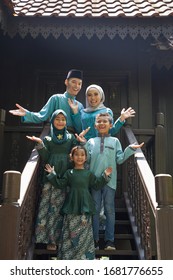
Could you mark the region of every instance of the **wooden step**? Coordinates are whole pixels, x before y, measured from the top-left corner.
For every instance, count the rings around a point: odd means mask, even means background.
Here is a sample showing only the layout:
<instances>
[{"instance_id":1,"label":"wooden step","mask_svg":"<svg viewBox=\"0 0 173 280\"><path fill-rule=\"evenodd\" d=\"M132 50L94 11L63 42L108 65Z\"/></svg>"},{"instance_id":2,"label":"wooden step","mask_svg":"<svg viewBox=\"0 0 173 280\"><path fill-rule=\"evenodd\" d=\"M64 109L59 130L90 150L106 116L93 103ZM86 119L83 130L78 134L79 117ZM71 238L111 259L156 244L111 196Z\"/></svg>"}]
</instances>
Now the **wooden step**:
<instances>
[{"instance_id":1,"label":"wooden step","mask_svg":"<svg viewBox=\"0 0 173 280\"><path fill-rule=\"evenodd\" d=\"M58 251L59 250L49 250L42 248L44 249L39 248L41 249L34 249L34 255L49 255L56 256Z\"/></svg>"},{"instance_id":2,"label":"wooden step","mask_svg":"<svg viewBox=\"0 0 173 280\"><path fill-rule=\"evenodd\" d=\"M126 207L115 207L115 211L116 213L121 212L127 212L127 211Z\"/></svg>"},{"instance_id":3,"label":"wooden step","mask_svg":"<svg viewBox=\"0 0 173 280\"><path fill-rule=\"evenodd\" d=\"M104 240L104 230L99 230L100 249L95 251L96 255L97 260L98 259L102 259L102 257L108 259L117 259L121 260L130 259L138 259L138 252L135 245L134 238L126 206L125 207L123 203L117 203L118 207L115 208L116 221L115 222L115 242L116 250L104 250L105 243ZM34 252L34 256L38 259L40 258L45 259L51 259L56 258L57 254L57 251L52 251L45 248L35 248Z\"/></svg>"},{"instance_id":4,"label":"wooden step","mask_svg":"<svg viewBox=\"0 0 173 280\"><path fill-rule=\"evenodd\" d=\"M112 256L116 255L123 256L137 256L137 251L135 250L119 250L115 249L117 250L96 250L96 256Z\"/></svg>"},{"instance_id":5,"label":"wooden step","mask_svg":"<svg viewBox=\"0 0 173 280\"><path fill-rule=\"evenodd\" d=\"M132 232L131 227L130 221L128 220L116 220L115 225L115 233L117 234L121 233L125 234L130 233ZM104 223L101 223L100 226L100 231L99 231L101 234L104 233L105 227Z\"/></svg>"},{"instance_id":6,"label":"wooden step","mask_svg":"<svg viewBox=\"0 0 173 280\"><path fill-rule=\"evenodd\" d=\"M115 223L117 225L130 225L130 221L128 220L116 220Z\"/></svg>"},{"instance_id":7,"label":"wooden step","mask_svg":"<svg viewBox=\"0 0 173 280\"><path fill-rule=\"evenodd\" d=\"M127 240L132 239L134 238L133 235L134 234L122 233L115 233L114 237L115 235L115 240L118 239L129 239ZM104 237L104 233L100 233L99 235L100 239L103 239Z\"/></svg>"},{"instance_id":8,"label":"wooden step","mask_svg":"<svg viewBox=\"0 0 173 280\"><path fill-rule=\"evenodd\" d=\"M135 250L122 250L118 249L114 250L106 250L102 249L100 250L96 250L96 256L111 256L115 255L124 256L128 256L132 255L133 256L137 256L137 251ZM57 250L55 251L44 249L35 249L34 252L34 254L39 256L40 255L44 255L57 256Z\"/></svg>"}]
</instances>

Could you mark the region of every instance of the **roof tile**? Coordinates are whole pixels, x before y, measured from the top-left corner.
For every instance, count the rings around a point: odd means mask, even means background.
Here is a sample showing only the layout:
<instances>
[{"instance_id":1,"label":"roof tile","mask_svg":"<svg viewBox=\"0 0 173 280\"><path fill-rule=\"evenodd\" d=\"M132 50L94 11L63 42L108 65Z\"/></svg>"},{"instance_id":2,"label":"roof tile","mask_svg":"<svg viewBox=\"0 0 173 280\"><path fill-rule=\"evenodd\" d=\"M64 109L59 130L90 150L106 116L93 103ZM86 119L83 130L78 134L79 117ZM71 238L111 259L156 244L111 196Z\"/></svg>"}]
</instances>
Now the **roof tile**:
<instances>
[{"instance_id":1,"label":"roof tile","mask_svg":"<svg viewBox=\"0 0 173 280\"><path fill-rule=\"evenodd\" d=\"M158 16L156 17L173 16L173 0L162 0L164 1L156 0L104 0L106 1L98 0L60 0L62 1L54 0L8 0L8 2L11 2L14 10L14 14L18 16L52 16L65 17L69 16L78 17L121 17L119 16L128 17L151 17Z\"/></svg>"}]
</instances>

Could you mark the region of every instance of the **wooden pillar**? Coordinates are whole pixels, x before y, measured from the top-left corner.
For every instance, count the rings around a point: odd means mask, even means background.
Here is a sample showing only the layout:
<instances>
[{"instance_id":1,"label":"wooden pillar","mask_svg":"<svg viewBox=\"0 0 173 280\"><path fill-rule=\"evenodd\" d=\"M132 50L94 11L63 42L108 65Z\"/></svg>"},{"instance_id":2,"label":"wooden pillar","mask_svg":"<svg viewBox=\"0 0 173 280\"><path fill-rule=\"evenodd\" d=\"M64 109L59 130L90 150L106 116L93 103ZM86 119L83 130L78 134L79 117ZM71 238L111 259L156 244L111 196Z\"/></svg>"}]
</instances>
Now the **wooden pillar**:
<instances>
[{"instance_id":1,"label":"wooden pillar","mask_svg":"<svg viewBox=\"0 0 173 280\"><path fill-rule=\"evenodd\" d=\"M17 171L6 171L3 175L2 201L3 201L1 206L0 207L0 260L17 260L18 258L18 245L19 233L20 207L18 203L18 200L20 196L20 187L21 173Z\"/></svg>"},{"instance_id":2,"label":"wooden pillar","mask_svg":"<svg viewBox=\"0 0 173 280\"><path fill-rule=\"evenodd\" d=\"M157 258L163 260L173 260L173 193L172 176L168 174L160 174L155 176L156 198L158 205L156 209L156 230L157 254Z\"/></svg>"},{"instance_id":3,"label":"wooden pillar","mask_svg":"<svg viewBox=\"0 0 173 280\"><path fill-rule=\"evenodd\" d=\"M144 52L138 51L138 86L137 84L139 92L138 103L138 107L134 108L137 113L137 117L139 120L139 128L152 128L152 99L151 78L151 73L150 58L147 52ZM143 47L142 45L143 43L144 42L140 41L138 46L138 50Z\"/></svg>"},{"instance_id":4,"label":"wooden pillar","mask_svg":"<svg viewBox=\"0 0 173 280\"><path fill-rule=\"evenodd\" d=\"M0 192L1 194L2 184L2 176L3 178L2 174L3 170L2 171L3 165L2 166L3 161L3 155L4 145L3 147L4 139L4 133L5 121L5 117L6 111L2 109L0 109Z\"/></svg>"},{"instance_id":5,"label":"wooden pillar","mask_svg":"<svg viewBox=\"0 0 173 280\"><path fill-rule=\"evenodd\" d=\"M162 113L158 113L156 114L156 118L155 137L155 174L162 174L166 172L166 137L164 123L164 114Z\"/></svg>"}]
</instances>

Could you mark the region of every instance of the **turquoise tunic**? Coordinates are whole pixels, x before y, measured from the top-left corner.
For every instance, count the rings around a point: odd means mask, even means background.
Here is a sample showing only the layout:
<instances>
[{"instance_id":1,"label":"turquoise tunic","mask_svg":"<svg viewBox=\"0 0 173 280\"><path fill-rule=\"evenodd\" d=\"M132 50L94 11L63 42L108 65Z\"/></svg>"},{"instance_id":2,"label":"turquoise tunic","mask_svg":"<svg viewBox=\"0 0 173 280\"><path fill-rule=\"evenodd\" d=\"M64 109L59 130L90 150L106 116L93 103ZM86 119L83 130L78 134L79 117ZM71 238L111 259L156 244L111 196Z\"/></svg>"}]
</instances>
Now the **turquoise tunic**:
<instances>
[{"instance_id":1,"label":"turquoise tunic","mask_svg":"<svg viewBox=\"0 0 173 280\"><path fill-rule=\"evenodd\" d=\"M90 127L90 129L85 136L86 139L88 140L97 136L98 134L96 129L95 128L95 123L96 115L100 113L109 113L113 119L113 114L112 109L104 107L106 108L99 109L95 111L89 112L85 112L84 110L80 110L79 113L75 114L72 115L73 122L77 125L80 121L81 119L82 124L82 128L83 130L89 127ZM110 134L113 136L118 133L120 129L123 125L126 122L121 122L120 119L117 119L110 130Z\"/></svg>"},{"instance_id":2,"label":"turquoise tunic","mask_svg":"<svg viewBox=\"0 0 173 280\"><path fill-rule=\"evenodd\" d=\"M121 164L125 161L132 155L136 152L129 145L123 152L122 147L120 142L117 138L109 136L101 137L96 137L91 139L86 143L85 147L87 150L87 160L90 166L90 170L97 176L100 176L105 169L109 166L113 168L110 181L106 184L113 189L116 189L117 183L117 164Z\"/></svg>"},{"instance_id":3,"label":"turquoise tunic","mask_svg":"<svg viewBox=\"0 0 173 280\"><path fill-rule=\"evenodd\" d=\"M68 95L70 94L66 92L63 94L58 94L52 95L42 109L38 112L31 112L27 110L26 114L25 116L21 118L22 122L31 123L39 123L48 120L49 118L55 110L60 109L64 110L66 112L67 116L67 127L71 127L75 129L77 133L80 133L82 129L81 122L79 119L77 119L74 117L75 122L74 123L71 116L72 112L71 109L68 103L68 98L72 99L76 101L78 103L79 111L79 112L84 108L82 104L78 101L75 100L75 98L70 95Z\"/></svg>"}]
</instances>

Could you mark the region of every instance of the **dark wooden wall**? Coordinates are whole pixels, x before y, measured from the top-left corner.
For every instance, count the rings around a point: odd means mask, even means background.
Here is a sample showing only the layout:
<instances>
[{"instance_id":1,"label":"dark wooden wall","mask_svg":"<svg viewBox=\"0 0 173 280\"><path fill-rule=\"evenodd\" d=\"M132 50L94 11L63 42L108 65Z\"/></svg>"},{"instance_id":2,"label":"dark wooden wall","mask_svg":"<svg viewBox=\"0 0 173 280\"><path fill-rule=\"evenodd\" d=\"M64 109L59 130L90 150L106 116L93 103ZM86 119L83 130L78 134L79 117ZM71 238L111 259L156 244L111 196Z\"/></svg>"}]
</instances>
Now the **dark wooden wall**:
<instances>
[{"instance_id":1,"label":"dark wooden wall","mask_svg":"<svg viewBox=\"0 0 173 280\"><path fill-rule=\"evenodd\" d=\"M162 110L162 100L170 100L165 102L164 113L166 113L167 124L170 125L172 86L168 86L172 79L172 71L164 71L164 81L161 71L154 69L151 74L151 64L150 66L151 52L147 50L150 48L150 40L144 40L140 37L133 40L129 38L122 40L118 37L113 40L107 38L99 39L94 37L89 40L84 36L79 40L73 37L67 40L62 35L57 41L50 36L46 39L39 37L33 39L29 36L23 39L17 36L12 39L0 33L1 46L0 57L0 108L7 110L6 119L6 124L10 131L6 134L6 138L4 152L4 170L18 167L19 171L21 171L28 155L32 148L32 145L26 141L27 127L23 130L24 127L19 118L11 115L7 112L15 107L16 102L32 111L38 111L45 103L51 94L58 92L64 92L65 88L64 81L68 70L72 68L78 68L84 70L84 78L83 87L77 98L85 105L85 90L88 85L92 83L96 83L103 87L106 95L106 100L105 104L114 111L115 119L119 115L122 108L132 106L137 112L132 124L136 128L151 128L154 124L154 115L157 110ZM169 155L169 165L168 170L171 171L170 164L172 156L172 147L169 141L168 148L171 152ZM170 130L168 130L168 139L172 137ZM27 132L32 132L30 124ZM157 84L157 76L159 79L159 84ZM10 133L11 127L14 131ZM34 133L38 133L35 128Z\"/></svg>"},{"instance_id":2,"label":"dark wooden wall","mask_svg":"<svg viewBox=\"0 0 173 280\"><path fill-rule=\"evenodd\" d=\"M128 98L123 98L121 106L132 105L138 113L139 98L139 91L142 91L143 86L147 87L147 76L145 83L142 82L148 69L140 71L140 77L138 77L139 70L138 67L138 57L140 57L140 65L146 64L146 58L143 51L150 43L140 39L133 40L129 38L122 40L118 37L113 40L107 38L99 39L94 37L89 40L84 36L79 40L73 37L67 40L62 35L57 41L50 36L47 40L41 37L33 39L28 35L23 39L17 36L12 39L0 34L1 41L0 66L1 70L0 85L0 90L3 97L0 101L0 106L7 110L14 108L16 101L32 111L37 110L44 104L51 92L60 91L65 91L64 81L67 71L72 68L76 68L83 69L84 73L84 79L83 88L77 98L85 104L85 98L84 93L87 86L91 83L99 83L104 89L106 95L109 95L109 91L111 87L119 87L119 84L123 85L123 81L128 82ZM7 123L19 124L19 120L12 118L8 113L7 118ZM139 119L135 118L135 125L138 125ZM110 104L108 98L106 98L106 105ZM46 90L50 91L47 94Z\"/></svg>"},{"instance_id":3,"label":"dark wooden wall","mask_svg":"<svg viewBox=\"0 0 173 280\"><path fill-rule=\"evenodd\" d=\"M173 73L173 67L168 70L164 67L160 69L153 67L152 72L152 81L153 103L153 114L157 112L163 112L165 116L166 138L166 144L163 148L164 152L165 150L165 155L167 159L167 173L173 176L173 163L172 165L173 159L173 148L172 144L173 140L173 131L172 127L173 121ZM154 119L154 114L153 117Z\"/></svg>"}]
</instances>

